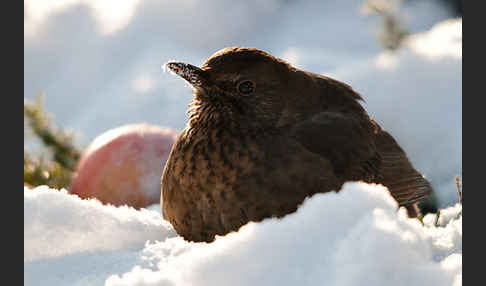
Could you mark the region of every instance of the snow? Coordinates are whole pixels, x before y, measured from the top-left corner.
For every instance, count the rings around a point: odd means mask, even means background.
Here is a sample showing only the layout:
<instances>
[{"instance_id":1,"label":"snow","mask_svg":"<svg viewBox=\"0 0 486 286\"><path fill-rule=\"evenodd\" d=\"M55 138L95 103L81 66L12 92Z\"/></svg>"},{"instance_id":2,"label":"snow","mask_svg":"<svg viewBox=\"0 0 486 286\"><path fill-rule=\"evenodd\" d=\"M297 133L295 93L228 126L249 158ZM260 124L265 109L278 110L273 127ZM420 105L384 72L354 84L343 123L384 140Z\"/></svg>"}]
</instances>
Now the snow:
<instances>
[{"instance_id":1,"label":"snow","mask_svg":"<svg viewBox=\"0 0 486 286\"><path fill-rule=\"evenodd\" d=\"M70 195L64 190L58 192L50 190L47 186L41 186L31 192L24 186L24 260L27 261L60 257L90 251L111 251L125 249L130 249L144 243L148 239L156 239L161 237L176 236L168 222L162 219L160 213L146 210L137 211L133 208L125 206L119 208L109 205L102 205L97 199L83 200L74 195ZM126 234L126 229L130 229L130 235Z\"/></svg>"},{"instance_id":2,"label":"snow","mask_svg":"<svg viewBox=\"0 0 486 286\"><path fill-rule=\"evenodd\" d=\"M162 217L159 204L138 210L129 207L104 205L95 199L83 200L62 190L52 190L45 186L30 189L24 187L24 285L373 285L462 285L462 206L458 204L454 177L462 174L462 19L451 19L439 0L405 1L402 11L412 34L396 53L384 52L372 34L381 19L359 16L362 0L342 1L192 1L130 1L116 9L109 7L110 0L29 1L25 3L24 30L24 98L31 99L41 90L47 91L46 111L54 113L57 125L83 132L76 142L86 145L105 130L140 122L180 129L187 123L186 109L191 97L191 90L178 78L160 69L161 65L170 61L188 62L199 66L210 55L224 47L235 45L257 47L287 60L299 68L333 77L349 84L365 98L364 107L381 126L391 132L408 154L411 161L432 183L439 201L440 215L428 214L421 225L417 220L408 219L383 187L358 183L347 183L340 193L318 194L305 201L298 211L281 219L267 219L260 223L250 223L210 244L185 242Z\"/></svg>"},{"instance_id":3,"label":"snow","mask_svg":"<svg viewBox=\"0 0 486 286\"><path fill-rule=\"evenodd\" d=\"M132 208L103 205L94 199L84 200L63 190L59 191L44 186L31 189L24 187L24 285L282 285L461 285L462 269L462 218L460 204L442 211L455 215L446 215L439 226L426 222L423 227L418 220L408 219L403 208L397 212L397 204L384 186L359 183L347 183L339 193L318 194L306 200L297 212L280 219L272 218L259 223L252 222L225 236L218 236L213 243L192 243L184 241L160 215L160 204L138 211Z\"/></svg>"}]
</instances>

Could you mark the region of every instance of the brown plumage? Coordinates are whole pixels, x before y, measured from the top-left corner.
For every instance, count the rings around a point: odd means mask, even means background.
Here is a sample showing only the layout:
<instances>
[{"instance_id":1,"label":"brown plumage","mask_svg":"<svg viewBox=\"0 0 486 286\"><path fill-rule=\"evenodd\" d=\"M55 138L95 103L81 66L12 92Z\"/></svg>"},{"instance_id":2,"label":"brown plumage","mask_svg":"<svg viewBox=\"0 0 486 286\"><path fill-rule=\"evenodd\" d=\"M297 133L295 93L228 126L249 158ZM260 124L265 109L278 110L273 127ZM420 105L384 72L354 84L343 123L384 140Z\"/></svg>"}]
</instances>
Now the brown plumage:
<instances>
[{"instance_id":1,"label":"brown plumage","mask_svg":"<svg viewBox=\"0 0 486 286\"><path fill-rule=\"evenodd\" d=\"M295 211L305 198L314 194L339 190L345 181L364 181L384 184L401 206L406 206L411 217L416 216L416 203L429 195L431 191L429 183L413 168L405 153L393 138L370 118L359 102L362 98L350 86L325 76L299 70L265 52L255 49L234 47L221 50L210 57L201 68L187 64L172 62L167 64L169 69L182 77L194 87L194 98L191 104L189 122L174 145L164 170L162 180L162 209L164 217L171 222L178 234L191 241L213 241L215 235L222 235L235 230L250 221L258 221L270 217L281 217Z\"/></svg>"}]
</instances>

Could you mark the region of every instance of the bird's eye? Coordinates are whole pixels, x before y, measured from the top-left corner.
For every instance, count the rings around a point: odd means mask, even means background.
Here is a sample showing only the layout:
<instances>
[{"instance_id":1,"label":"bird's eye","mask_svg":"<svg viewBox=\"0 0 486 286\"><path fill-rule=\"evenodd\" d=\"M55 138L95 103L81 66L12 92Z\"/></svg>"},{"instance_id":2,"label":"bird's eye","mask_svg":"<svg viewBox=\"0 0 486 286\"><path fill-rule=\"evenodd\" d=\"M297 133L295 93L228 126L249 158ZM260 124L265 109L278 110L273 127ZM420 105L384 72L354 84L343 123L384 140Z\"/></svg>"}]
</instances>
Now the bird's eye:
<instances>
[{"instance_id":1,"label":"bird's eye","mask_svg":"<svg viewBox=\"0 0 486 286\"><path fill-rule=\"evenodd\" d=\"M254 85L252 81L246 80L238 84L238 88L237 86L239 93L240 93L244 95L248 95L252 93L254 90Z\"/></svg>"}]
</instances>

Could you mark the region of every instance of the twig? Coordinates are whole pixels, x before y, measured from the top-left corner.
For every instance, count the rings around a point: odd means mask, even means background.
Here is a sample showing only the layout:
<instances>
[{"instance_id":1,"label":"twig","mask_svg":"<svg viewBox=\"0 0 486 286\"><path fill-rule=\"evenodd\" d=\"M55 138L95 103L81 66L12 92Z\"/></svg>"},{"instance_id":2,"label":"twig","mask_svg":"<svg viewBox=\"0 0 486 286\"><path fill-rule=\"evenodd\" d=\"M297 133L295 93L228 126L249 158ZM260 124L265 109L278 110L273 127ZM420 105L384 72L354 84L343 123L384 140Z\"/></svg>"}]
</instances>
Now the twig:
<instances>
[{"instance_id":1,"label":"twig","mask_svg":"<svg viewBox=\"0 0 486 286\"><path fill-rule=\"evenodd\" d=\"M459 202L462 204L463 202L463 198L462 193L463 195L462 188L462 183L458 176L456 176L455 179L456 184L457 188Z\"/></svg>"}]
</instances>

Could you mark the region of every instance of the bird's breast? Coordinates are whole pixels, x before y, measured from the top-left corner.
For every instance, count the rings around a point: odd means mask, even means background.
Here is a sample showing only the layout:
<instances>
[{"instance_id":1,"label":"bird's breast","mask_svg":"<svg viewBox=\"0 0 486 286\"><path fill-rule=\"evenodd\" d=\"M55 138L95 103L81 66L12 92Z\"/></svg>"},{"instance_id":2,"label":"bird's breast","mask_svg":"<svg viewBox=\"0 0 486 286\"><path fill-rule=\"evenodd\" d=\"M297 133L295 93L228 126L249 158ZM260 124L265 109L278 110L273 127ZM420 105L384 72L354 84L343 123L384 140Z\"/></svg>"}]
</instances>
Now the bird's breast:
<instances>
[{"instance_id":1,"label":"bird's breast","mask_svg":"<svg viewBox=\"0 0 486 286\"><path fill-rule=\"evenodd\" d=\"M323 189L331 191L336 185L329 173L331 167L327 161L305 150L298 144L289 138L268 133L255 136L251 134L240 135L215 129L207 132L184 132L174 146L164 172L162 184L162 196L163 214L173 225L178 233L191 233L186 239L198 241L211 241L215 234L223 234L237 229L249 221L258 221L271 216L279 217L294 211L304 198Z\"/></svg>"},{"instance_id":2,"label":"bird's breast","mask_svg":"<svg viewBox=\"0 0 486 286\"><path fill-rule=\"evenodd\" d=\"M235 136L231 134L226 134L218 130L212 130L207 132L187 132L186 137L181 137L174 147L168 172L168 179L176 190L173 191L204 193L226 192L237 183L238 178L250 174L263 159L264 154L260 151L256 143L246 136Z\"/></svg>"}]
</instances>

